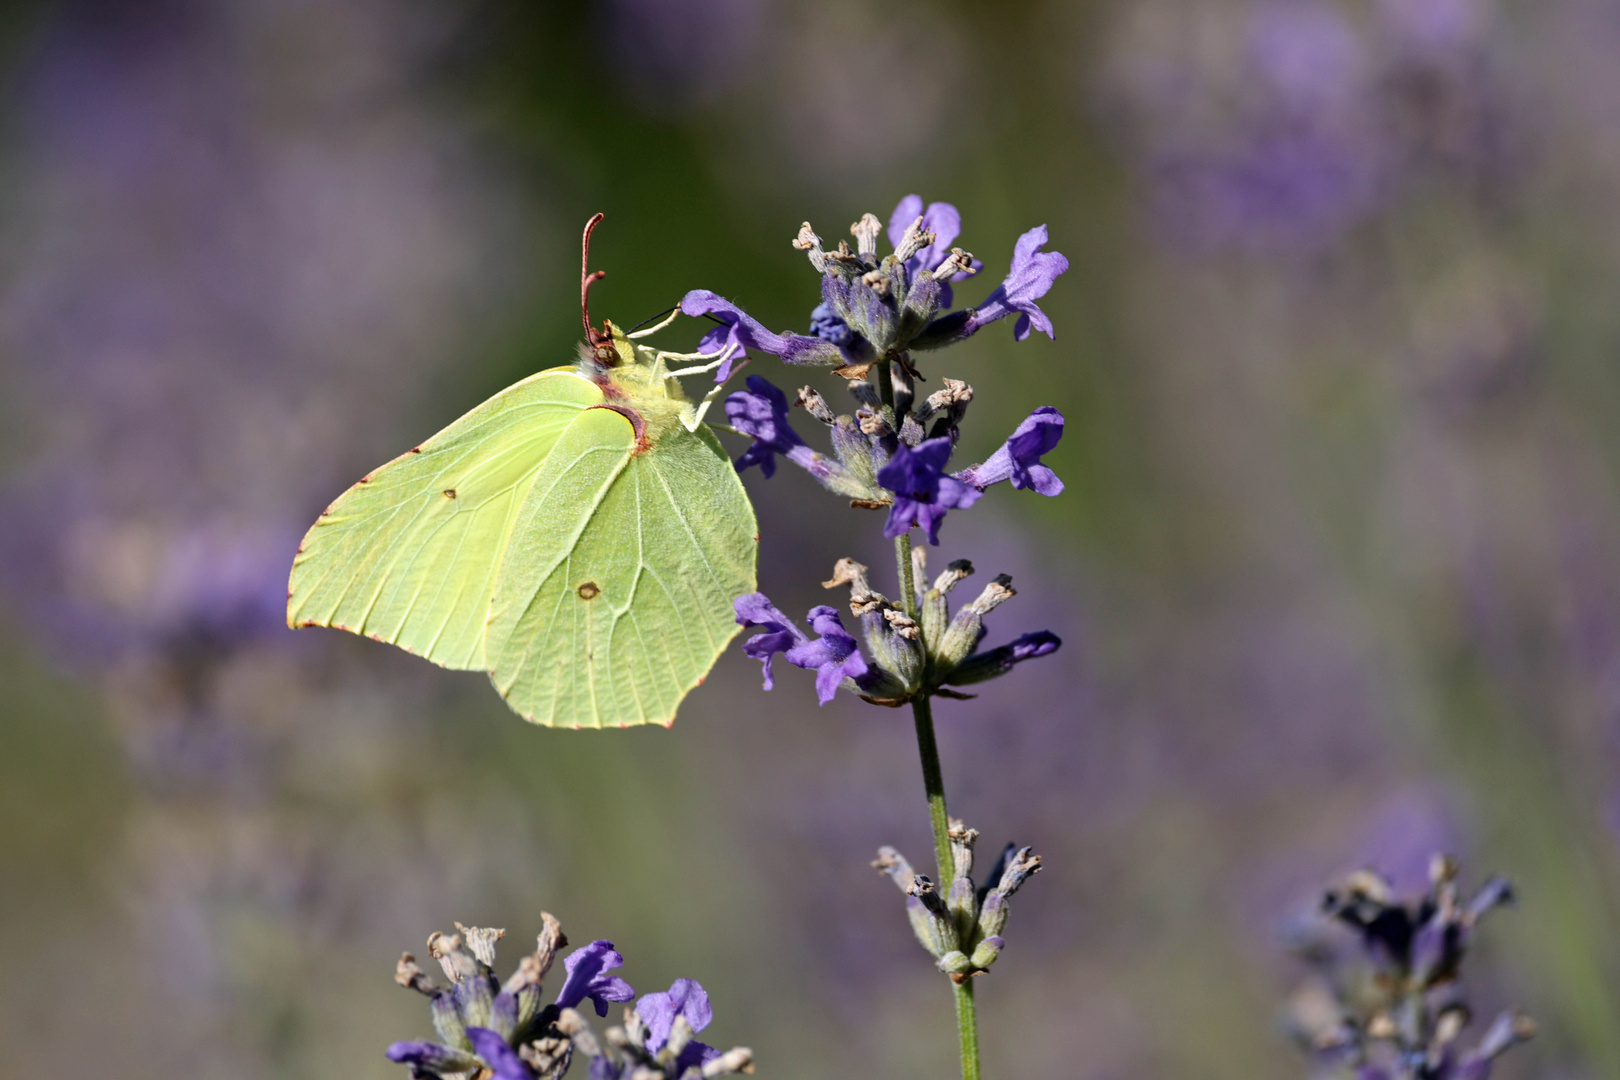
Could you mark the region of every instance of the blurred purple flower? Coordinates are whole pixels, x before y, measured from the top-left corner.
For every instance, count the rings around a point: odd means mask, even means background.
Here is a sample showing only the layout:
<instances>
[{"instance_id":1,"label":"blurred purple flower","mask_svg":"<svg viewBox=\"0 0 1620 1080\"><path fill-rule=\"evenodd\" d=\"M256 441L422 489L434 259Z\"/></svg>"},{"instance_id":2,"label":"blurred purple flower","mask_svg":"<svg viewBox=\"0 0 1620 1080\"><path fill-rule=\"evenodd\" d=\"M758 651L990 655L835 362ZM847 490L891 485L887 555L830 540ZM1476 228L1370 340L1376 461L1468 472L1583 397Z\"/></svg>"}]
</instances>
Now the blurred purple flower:
<instances>
[{"instance_id":1,"label":"blurred purple flower","mask_svg":"<svg viewBox=\"0 0 1620 1080\"><path fill-rule=\"evenodd\" d=\"M764 689L769 690L774 686L771 665L775 655L780 652L794 666L817 671L816 687L819 704L824 705L832 700L844 677L859 680L869 672L852 636L845 629L835 608L820 605L809 612L808 622L819 637L812 639L796 626L760 592L736 598L734 607L739 625L762 627L766 632L754 636L744 643L744 654L763 662Z\"/></svg>"},{"instance_id":2,"label":"blurred purple flower","mask_svg":"<svg viewBox=\"0 0 1620 1080\"><path fill-rule=\"evenodd\" d=\"M986 461L955 474L955 478L981 491L996 483L1009 480L1015 489L1032 489L1045 496L1056 496L1064 490L1064 485L1050 468L1041 463L1042 456L1055 448L1063 435L1064 416L1054 407L1044 406L1037 409L1019 425L1012 436Z\"/></svg>"},{"instance_id":3,"label":"blurred purple flower","mask_svg":"<svg viewBox=\"0 0 1620 1080\"><path fill-rule=\"evenodd\" d=\"M612 0L604 6L605 28L617 54L632 58L621 75L637 101L654 112L665 114L705 107L726 95L744 81L763 55L762 47L769 29L770 5L760 0Z\"/></svg>"},{"instance_id":4,"label":"blurred purple flower","mask_svg":"<svg viewBox=\"0 0 1620 1080\"><path fill-rule=\"evenodd\" d=\"M609 1002L625 1002L634 998L634 991L623 978L604 974L623 965L623 958L608 940L597 940L574 951L564 961L567 978L556 999L558 1008L574 1008L588 998L594 1005L598 1016L607 1016Z\"/></svg>"},{"instance_id":5,"label":"blurred purple flower","mask_svg":"<svg viewBox=\"0 0 1620 1080\"><path fill-rule=\"evenodd\" d=\"M938 545L938 530L948 510L970 508L982 494L979 490L943 472L953 447L949 435L920 442L915 448L900 443L892 459L877 473L878 482L895 495L883 534L890 538L900 537L915 525L925 530L930 544Z\"/></svg>"}]
</instances>

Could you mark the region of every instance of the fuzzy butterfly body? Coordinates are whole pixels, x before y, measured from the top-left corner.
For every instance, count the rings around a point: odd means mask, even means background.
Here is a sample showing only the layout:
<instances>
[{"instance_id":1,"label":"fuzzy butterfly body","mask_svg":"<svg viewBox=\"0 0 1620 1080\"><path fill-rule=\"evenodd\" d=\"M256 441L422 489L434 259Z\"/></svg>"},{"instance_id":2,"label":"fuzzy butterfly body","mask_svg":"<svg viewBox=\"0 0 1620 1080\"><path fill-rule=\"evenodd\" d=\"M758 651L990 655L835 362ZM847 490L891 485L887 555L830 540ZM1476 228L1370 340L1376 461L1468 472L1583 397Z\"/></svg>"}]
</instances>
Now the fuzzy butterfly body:
<instances>
[{"instance_id":1,"label":"fuzzy butterfly body","mask_svg":"<svg viewBox=\"0 0 1620 1080\"><path fill-rule=\"evenodd\" d=\"M306 535L291 566L288 625L334 627L388 642L449 668L484 670L514 710L535 723L572 728L672 723L679 702L706 674L738 630L732 599L755 589L756 524L750 503L726 454L664 365L669 355L644 348L607 323L577 366L544 370L500 392L423 443L364 477L327 508Z\"/></svg>"}]
</instances>

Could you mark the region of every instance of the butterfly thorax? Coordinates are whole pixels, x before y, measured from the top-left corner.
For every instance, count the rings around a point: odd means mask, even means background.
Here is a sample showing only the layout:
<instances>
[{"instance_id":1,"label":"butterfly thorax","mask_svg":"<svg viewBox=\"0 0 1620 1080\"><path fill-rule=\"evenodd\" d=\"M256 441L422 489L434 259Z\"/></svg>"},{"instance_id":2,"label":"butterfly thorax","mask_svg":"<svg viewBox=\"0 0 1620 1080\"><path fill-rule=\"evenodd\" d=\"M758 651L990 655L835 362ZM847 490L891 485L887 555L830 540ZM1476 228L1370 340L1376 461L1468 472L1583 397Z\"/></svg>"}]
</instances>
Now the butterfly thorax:
<instances>
[{"instance_id":1,"label":"butterfly thorax","mask_svg":"<svg viewBox=\"0 0 1620 1080\"><path fill-rule=\"evenodd\" d=\"M611 343L611 352L602 341L594 346L581 342L578 369L580 375L596 384L605 397L604 407L623 413L636 429L639 454L645 452L667 435L683 426L683 419L690 418L693 407L677 380L672 378L657 352L630 340L616 325L604 319Z\"/></svg>"}]
</instances>

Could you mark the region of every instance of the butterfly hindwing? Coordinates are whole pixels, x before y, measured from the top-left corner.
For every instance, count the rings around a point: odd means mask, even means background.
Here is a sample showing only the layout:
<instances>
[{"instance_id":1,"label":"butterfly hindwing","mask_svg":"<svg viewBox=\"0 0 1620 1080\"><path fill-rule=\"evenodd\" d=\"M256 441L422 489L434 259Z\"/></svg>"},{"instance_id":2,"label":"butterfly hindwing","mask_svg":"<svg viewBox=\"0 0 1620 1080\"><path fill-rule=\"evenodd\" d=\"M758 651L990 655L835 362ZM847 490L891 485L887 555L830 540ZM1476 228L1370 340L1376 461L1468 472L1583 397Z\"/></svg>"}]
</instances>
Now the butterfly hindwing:
<instances>
[{"instance_id":1,"label":"butterfly hindwing","mask_svg":"<svg viewBox=\"0 0 1620 1080\"><path fill-rule=\"evenodd\" d=\"M295 558L289 583L288 622L292 626L329 625L390 642L449 668L486 669L485 631L496 575L531 486L561 436L586 408L602 401L602 391L567 367L539 373L498 393L414 449L379 468L339 497L308 531Z\"/></svg>"},{"instance_id":2,"label":"butterfly hindwing","mask_svg":"<svg viewBox=\"0 0 1620 1080\"><path fill-rule=\"evenodd\" d=\"M751 506L732 465L710 431L675 428L638 453L631 423L614 410L584 411L559 437L518 514L491 602L487 655L492 680L516 711L538 723L577 728L672 722L678 704L738 632L730 601L755 588L756 529Z\"/></svg>"}]
</instances>

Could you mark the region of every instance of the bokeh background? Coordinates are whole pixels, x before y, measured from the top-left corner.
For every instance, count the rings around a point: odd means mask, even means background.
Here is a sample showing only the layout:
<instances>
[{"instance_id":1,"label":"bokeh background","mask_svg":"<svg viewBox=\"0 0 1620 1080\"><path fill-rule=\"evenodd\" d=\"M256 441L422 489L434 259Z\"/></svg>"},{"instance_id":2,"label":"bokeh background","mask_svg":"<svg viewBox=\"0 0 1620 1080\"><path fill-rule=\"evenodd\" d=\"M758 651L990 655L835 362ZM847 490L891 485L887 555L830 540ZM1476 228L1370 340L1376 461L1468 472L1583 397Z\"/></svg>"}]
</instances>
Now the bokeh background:
<instances>
[{"instance_id":1,"label":"bokeh background","mask_svg":"<svg viewBox=\"0 0 1620 1080\"><path fill-rule=\"evenodd\" d=\"M1004 324L925 364L977 387L962 460L985 454L1035 404L1061 407L1069 434L1049 461L1070 486L1056 501L1001 489L947 522L941 555L1012 573L1023 594L992 617L997 637L1050 627L1065 649L937 713L952 805L986 836L1036 844L1047 870L1020 895L1003 959L978 986L989 1075L1107 1079L1300 1077L1307 1064L1280 1029L1280 1005L1297 979L1286 930L1332 876L1371 863L1414 888L1433 849L1517 880L1523 903L1489 923L1473 968L1478 1007L1523 1004L1544 1031L1501 1075L1566 1080L1620 1076L1620 121L1620 5L1604 0L1126 0L928 4L911 0L600 0L590 4L368 0L42 1L5 9L0 218L0 915L12 936L0 982L1 1071L13 1076L396 1077L382 1047L429 1032L421 1000L391 984L393 960L454 920L507 927L513 960L551 909L577 941L612 937L640 991L696 975L716 1002L710 1042L752 1044L770 1077L950 1075L949 995L909 936L894 889L866 865L885 841L924 859L929 845L909 716L843 699L817 710L806 674L788 669L771 695L735 650L666 730L595 734L534 729L508 714L486 682L338 633L285 629L284 575L299 535L344 486L509 382L572 356L579 225L600 209L598 313L633 324L702 286L736 297L773 328L802 328L817 294L814 274L787 242L806 218L827 236L912 192L957 203L989 290L1022 230L1045 221L1073 267L1044 302L1059 335L1015 344ZM747 481L761 511L761 585L789 611L806 608L839 555L885 566L876 517L848 511L788 469Z\"/></svg>"}]
</instances>

